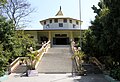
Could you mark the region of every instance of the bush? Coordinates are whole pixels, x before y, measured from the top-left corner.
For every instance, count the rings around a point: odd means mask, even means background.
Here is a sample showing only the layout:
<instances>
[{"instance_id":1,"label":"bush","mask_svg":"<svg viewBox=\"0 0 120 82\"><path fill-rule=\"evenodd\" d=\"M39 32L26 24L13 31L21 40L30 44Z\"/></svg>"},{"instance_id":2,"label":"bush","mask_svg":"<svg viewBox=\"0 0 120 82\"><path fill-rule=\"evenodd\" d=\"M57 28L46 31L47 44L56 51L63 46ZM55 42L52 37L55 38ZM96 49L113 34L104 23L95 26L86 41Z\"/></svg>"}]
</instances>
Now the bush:
<instances>
[{"instance_id":1,"label":"bush","mask_svg":"<svg viewBox=\"0 0 120 82\"><path fill-rule=\"evenodd\" d=\"M115 68L110 71L110 76L117 80L120 80L120 67L116 68Z\"/></svg>"},{"instance_id":2,"label":"bush","mask_svg":"<svg viewBox=\"0 0 120 82\"><path fill-rule=\"evenodd\" d=\"M79 57L80 60L83 60L86 55L87 54L83 54L85 53L81 51L75 51L74 55L72 57L73 60L76 56Z\"/></svg>"},{"instance_id":3,"label":"bush","mask_svg":"<svg viewBox=\"0 0 120 82\"><path fill-rule=\"evenodd\" d=\"M4 57L0 56L0 76L3 76L5 74L6 68L7 67L5 67L7 63L6 64L6 59ZM1 54L0 53L0 55L1 55Z\"/></svg>"}]
</instances>

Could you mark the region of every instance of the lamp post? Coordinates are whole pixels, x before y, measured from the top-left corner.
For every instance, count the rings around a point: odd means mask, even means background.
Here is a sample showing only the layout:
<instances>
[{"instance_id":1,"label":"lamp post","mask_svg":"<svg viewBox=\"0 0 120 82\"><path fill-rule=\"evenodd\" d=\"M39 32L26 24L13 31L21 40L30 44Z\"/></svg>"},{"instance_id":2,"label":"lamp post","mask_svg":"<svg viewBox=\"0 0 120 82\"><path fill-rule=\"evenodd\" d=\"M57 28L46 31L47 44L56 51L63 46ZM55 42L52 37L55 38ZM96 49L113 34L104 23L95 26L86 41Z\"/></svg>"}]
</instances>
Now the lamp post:
<instances>
[{"instance_id":1,"label":"lamp post","mask_svg":"<svg viewBox=\"0 0 120 82\"><path fill-rule=\"evenodd\" d=\"M81 30L82 32L81 27L81 0L79 0L79 13L80 25L79 23L80 27L80 47L78 48L79 50L79 54L82 48L82 34ZM83 74L82 66L82 62L80 60L80 72L81 70L80 74Z\"/></svg>"},{"instance_id":2,"label":"lamp post","mask_svg":"<svg viewBox=\"0 0 120 82\"><path fill-rule=\"evenodd\" d=\"M82 36L82 34L81 30L82 32L81 27L81 0L79 0L79 13L80 25L79 23L80 27L80 46L82 49L82 38L81 40Z\"/></svg>"}]
</instances>

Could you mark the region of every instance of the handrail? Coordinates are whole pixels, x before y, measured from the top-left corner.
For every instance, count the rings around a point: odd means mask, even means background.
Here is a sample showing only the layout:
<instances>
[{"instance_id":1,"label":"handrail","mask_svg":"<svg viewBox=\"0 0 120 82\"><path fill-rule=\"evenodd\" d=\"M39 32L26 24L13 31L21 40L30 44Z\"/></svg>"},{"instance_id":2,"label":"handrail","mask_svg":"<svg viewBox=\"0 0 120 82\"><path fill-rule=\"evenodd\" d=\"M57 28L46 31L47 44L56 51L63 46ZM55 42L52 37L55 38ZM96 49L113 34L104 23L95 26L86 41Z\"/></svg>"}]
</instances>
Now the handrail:
<instances>
[{"instance_id":1,"label":"handrail","mask_svg":"<svg viewBox=\"0 0 120 82\"><path fill-rule=\"evenodd\" d=\"M48 43L43 44L43 46L38 50L37 51L38 53L36 57L40 59L36 60L37 59L33 60L34 68L36 68L39 61L40 61L41 57L41 55L43 55L48 49L49 47L50 49L50 41L46 42ZM20 65L20 61L23 59L27 59L25 58L30 59L27 57L19 57L17 58L10 64L8 72L9 70L10 73L14 71L17 67L18 66ZM32 51L33 54L35 51Z\"/></svg>"},{"instance_id":2,"label":"handrail","mask_svg":"<svg viewBox=\"0 0 120 82\"><path fill-rule=\"evenodd\" d=\"M78 72L82 70L80 70L80 65L78 61L79 61L79 57L77 55L74 60L75 60L76 67Z\"/></svg>"},{"instance_id":3,"label":"handrail","mask_svg":"<svg viewBox=\"0 0 120 82\"><path fill-rule=\"evenodd\" d=\"M78 73L82 73L83 71L81 68L81 64L80 66L81 62L79 61L81 61L79 57L79 56L76 55L73 59L72 57L73 60L71 61L74 61L74 65L76 65L74 67L76 72ZM73 42L71 42L71 47L70 45L72 53L75 54L77 51L78 53L78 49L75 47L75 43ZM74 55L73 54L73 56L74 56Z\"/></svg>"},{"instance_id":4,"label":"handrail","mask_svg":"<svg viewBox=\"0 0 120 82\"><path fill-rule=\"evenodd\" d=\"M11 66L12 66L17 62L20 60L28 58L29 57L19 57L13 61L10 65Z\"/></svg>"},{"instance_id":5,"label":"handrail","mask_svg":"<svg viewBox=\"0 0 120 82\"><path fill-rule=\"evenodd\" d=\"M34 65L35 70L36 69L38 65L38 64L41 59L43 55L48 49L49 47L50 49L50 41L46 42L48 43L43 44L43 45L38 51L37 49L38 55L35 57L39 58L36 60L36 59L33 61Z\"/></svg>"},{"instance_id":6,"label":"handrail","mask_svg":"<svg viewBox=\"0 0 120 82\"><path fill-rule=\"evenodd\" d=\"M10 64L9 68L8 72L9 70L9 73L13 72L16 68L18 66L19 66L21 60L23 59L27 59L29 57L19 57L16 59Z\"/></svg>"},{"instance_id":7,"label":"handrail","mask_svg":"<svg viewBox=\"0 0 120 82\"><path fill-rule=\"evenodd\" d=\"M38 50L36 51L39 52L43 50L41 49L44 49L49 43L50 45L50 41L46 42L48 43L43 44L41 48Z\"/></svg>"},{"instance_id":8,"label":"handrail","mask_svg":"<svg viewBox=\"0 0 120 82\"><path fill-rule=\"evenodd\" d=\"M91 61L95 63L99 68L100 69L103 71L104 69L104 65L100 63L100 61L96 58L95 57L91 57ZM75 41L71 42L71 47L70 45L72 53L74 54L76 54L74 53L79 51L77 47L75 46L75 42L73 42ZM78 71L82 71L82 69L80 69L80 63L81 65L80 59L77 59L77 57L74 58L77 68Z\"/></svg>"},{"instance_id":9,"label":"handrail","mask_svg":"<svg viewBox=\"0 0 120 82\"><path fill-rule=\"evenodd\" d=\"M15 61L13 61L10 65L10 67L14 66L19 60L21 58L17 57L19 58L15 59Z\"/></svg>"},{"instance_id":10,"label":"handrail","mask_svg":"<svg viewBox=\"0 0 120 82\"><path fill-rule=\"evenodd\" d=\"M96 57L93 57L91 58L92 62L93 62L102 70L104 70L104 67Z\"/></svg>"}]
</instances>

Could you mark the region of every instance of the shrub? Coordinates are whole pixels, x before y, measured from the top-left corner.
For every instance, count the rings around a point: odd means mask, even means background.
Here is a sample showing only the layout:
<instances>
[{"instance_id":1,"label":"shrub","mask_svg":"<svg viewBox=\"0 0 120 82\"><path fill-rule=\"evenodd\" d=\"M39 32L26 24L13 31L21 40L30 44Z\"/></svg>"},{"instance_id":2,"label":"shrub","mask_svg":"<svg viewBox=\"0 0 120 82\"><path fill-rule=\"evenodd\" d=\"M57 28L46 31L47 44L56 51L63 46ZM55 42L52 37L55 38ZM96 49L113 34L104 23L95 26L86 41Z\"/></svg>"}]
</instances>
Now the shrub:
<instances>
[{"instance_id":1,"label":"shrub","mask_svg":"<svg viewBox=\"0 0 120 82\"><path fill-rule=\"evenodd\" d=\"M115 68L110 71L110 76L117 80L120 80L120 67L116 68Z\"/></svg>"}]
</instances>

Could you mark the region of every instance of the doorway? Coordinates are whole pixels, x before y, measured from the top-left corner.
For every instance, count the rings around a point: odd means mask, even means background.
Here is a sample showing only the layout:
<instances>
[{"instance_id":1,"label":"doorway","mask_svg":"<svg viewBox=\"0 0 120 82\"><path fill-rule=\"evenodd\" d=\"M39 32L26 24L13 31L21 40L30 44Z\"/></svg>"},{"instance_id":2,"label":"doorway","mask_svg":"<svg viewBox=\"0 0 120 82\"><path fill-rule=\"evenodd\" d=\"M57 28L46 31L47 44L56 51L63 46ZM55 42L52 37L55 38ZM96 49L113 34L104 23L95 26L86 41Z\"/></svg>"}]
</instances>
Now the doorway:
<instances>
[{"instance_id":1,"label":"doorway","mask_svg":"<svg viewBox=\"0 0 120 82\"><path fill-rule=\"evenodd\" d=\"M63 38L65 37L61 38L63 37L55 37L57 38L53 38L53 45L68 45L69 43L69 38L67 37Z\"/></svg>"}]
</instances>

